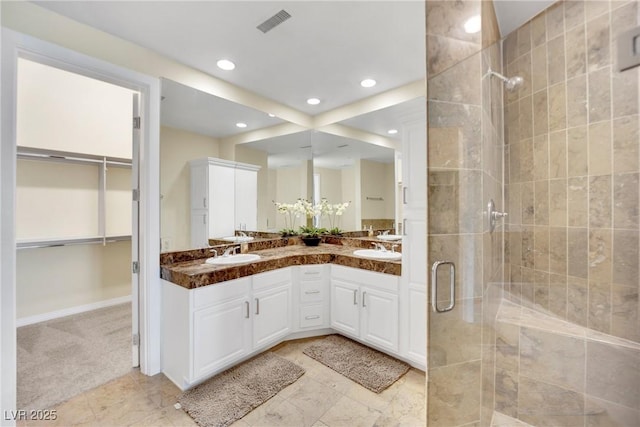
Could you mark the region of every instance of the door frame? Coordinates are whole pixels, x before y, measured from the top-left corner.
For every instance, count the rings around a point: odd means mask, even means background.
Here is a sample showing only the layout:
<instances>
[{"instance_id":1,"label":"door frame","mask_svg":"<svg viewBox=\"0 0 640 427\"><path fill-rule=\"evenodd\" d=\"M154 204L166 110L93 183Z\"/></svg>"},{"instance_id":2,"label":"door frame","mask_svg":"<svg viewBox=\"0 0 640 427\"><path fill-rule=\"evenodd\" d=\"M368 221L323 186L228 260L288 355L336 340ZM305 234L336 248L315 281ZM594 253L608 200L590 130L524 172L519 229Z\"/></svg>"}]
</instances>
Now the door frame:
<instances>
[{"instance_id":1,"label":"door frame","mask_svg":"<svg viewBox=\"0 0 640 427\"><path fill-rule=\"evenodd\" d=\"M21 57L131 89L140 93L140 114L142 122L140 144L140 225L139 229L140 289L139 317L140 325L140 369L143 374L152 375L160 372L160 313L161 293L159 273L160 233L159 148L160 113L160 82L158 78L142 74L6 28L2 28L1 67L1 100L0 189L0 337L0 412L4 414L16 409L16 251L15 221L16 165L16 103L17 59ZM12 422L3 418L3 425Z\"/></svg>"}]
</instances>

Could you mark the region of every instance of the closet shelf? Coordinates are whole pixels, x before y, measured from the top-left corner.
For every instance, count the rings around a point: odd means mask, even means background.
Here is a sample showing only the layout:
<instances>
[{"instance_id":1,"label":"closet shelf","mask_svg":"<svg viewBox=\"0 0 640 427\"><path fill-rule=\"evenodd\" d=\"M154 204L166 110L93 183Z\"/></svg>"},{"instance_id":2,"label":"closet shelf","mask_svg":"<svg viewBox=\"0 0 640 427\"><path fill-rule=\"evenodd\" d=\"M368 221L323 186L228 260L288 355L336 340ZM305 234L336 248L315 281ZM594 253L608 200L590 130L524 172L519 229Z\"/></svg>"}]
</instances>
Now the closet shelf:
<instances>
[{"instance_id":1,"label":"closet shelf","mask_svg":"<svg viewBox=\"0 0 640 427\"><path fill-rule=\"evenodd\" d=\"M130 168L132 164L132 159L96 155L81 153L68 152L35 148L17 146L17 159L32 160L51 161L69 163L84 164L104 164L116 167L121 167Z\"/></svg>"},{"instance_id":2,"label":"closet shelf","mask_svg":"<svg viewBox=\"0 0 640 427\"><path fill-rule=\"evenodd\" d=\"M89 237L67 238L35 239L30 239L18 240L16 245L17 249L45 248L54 247L93 244L105 244L131 240L131 235L116 235L114 236L101 236Z\"/></svg>"}]
</instances>

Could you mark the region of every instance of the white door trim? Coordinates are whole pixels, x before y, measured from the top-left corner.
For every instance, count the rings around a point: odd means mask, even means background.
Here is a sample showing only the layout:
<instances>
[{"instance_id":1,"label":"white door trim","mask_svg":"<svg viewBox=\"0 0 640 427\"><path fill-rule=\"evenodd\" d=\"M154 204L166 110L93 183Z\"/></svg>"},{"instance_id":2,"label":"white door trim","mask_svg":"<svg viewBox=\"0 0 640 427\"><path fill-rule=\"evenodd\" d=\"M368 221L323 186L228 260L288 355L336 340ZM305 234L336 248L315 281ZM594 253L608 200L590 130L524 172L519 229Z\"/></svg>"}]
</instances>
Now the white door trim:
<instances>
[{"instance_id":1,"label":"white door trim","mask_svg":"<svg viewBox=\"0 0 640 427\"><path fill-rule=\"evenodd\" d=\"M16 340L15 280L16 258L15 220L16 165L16 82L17 58L23 57L139 91L141 95L141 107L142 129L140 153L140 226L139 233L140 255L140 359L141 371L149 376L160 372L160 309L161 295L159 272L159 199L159 140L160 118L160 84L159 79L120 67L104 61L2 27L1 113L0 180L0 335L1 350L0 365L0 413L4 414L16 409ZM1 425L11 424L10 420L3 419Z\"/></svg>"}]
</instances>

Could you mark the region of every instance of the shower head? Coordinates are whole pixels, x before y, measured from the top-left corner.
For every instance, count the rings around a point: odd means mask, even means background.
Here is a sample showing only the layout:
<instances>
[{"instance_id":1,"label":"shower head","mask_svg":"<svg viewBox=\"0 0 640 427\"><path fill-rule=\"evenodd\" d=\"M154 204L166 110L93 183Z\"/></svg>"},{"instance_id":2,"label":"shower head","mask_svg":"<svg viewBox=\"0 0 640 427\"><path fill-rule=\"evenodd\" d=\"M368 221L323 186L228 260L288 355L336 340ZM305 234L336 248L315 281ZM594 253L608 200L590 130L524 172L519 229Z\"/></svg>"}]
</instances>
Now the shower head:
<instances>
[{"instance_id":1,"label":"shower head","mask_svg":"<svg viewBox=\"0 0 640 427\"><path fill-rule=\"evenodd\" d=\"M524 79L520 76L516 76L514 77L508 78L501 74L489 69L487 75L496 77L503 81L505 87L508 91L512 91L518 89L524 83Z\"/></svg>"},{"instance_id":2,"label":"shower head","mask_svg":"<svg viewBox=\"0 0 640 427\"><path fill-rule=\"evenodd\" d=\"M520 76L514 76L516 77L508 78L505 82L505 86L507 90L512 91L518 88L524 83L524 79Z\"/></svg>"}]
</instances>

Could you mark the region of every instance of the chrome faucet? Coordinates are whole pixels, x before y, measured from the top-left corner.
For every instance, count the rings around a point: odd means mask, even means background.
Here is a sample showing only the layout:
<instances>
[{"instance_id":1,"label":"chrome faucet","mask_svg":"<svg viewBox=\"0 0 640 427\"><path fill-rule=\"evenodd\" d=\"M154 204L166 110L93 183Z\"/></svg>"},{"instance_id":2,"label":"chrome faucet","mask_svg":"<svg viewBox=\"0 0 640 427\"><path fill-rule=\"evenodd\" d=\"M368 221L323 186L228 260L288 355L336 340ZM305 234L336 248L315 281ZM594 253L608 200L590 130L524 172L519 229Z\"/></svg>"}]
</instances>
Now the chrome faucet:
<instances>
[{"instance_id":1,"label":"chrome faucet","mask_svg":"<svg viewBox=\"0 0 640 427\"><path fill-rule=\"evenodd\" d=\"M378 251L386 252L387 250L385 246L383 244L375 242L370 243L374 246L375 250L380 250Z\"/></svg>"},{"instance_id":2,"label":"chrome faucet","mask_svg":"<svg viewBox=\"0 0 640 427\"><path fill-rule=\"evenodd\" d=\"M239 230L238 235L242 237L247 237L247 234L245 232L241 231L240 232Z\"/></svg>"},{"instance_id":3,"label":"chrome faucet","mask_svg":"<svg viewBox=\"0 0 640 427\"><path fill-rule=\"evenodd\" d=\"M395 253L395 249L400 245L397 244L393 244L391 248L391 252Z\"/></svg>"},{"instance_id":4,"label":"chrome faucet","mask_svg":"<svg viewBox=\"0 0 640 427\"><path fill-rule=\"evenodd\" d=\"M226 248L222 256L225 257L227 257L235 252L240 249L240 246L231 246L227 248Z\"/></svg>"},{"instance_id":5,"label":"chrome faucet","mask_svg":"<svg viewBox=\"0 0 640 427\"><path fill-rule=\"evenodd\" d=\"M217 257L218 255L218 253L216 249L211 248L208 250L212 253L214 253L214 257Z\"/></svg>"}]
</instances>

